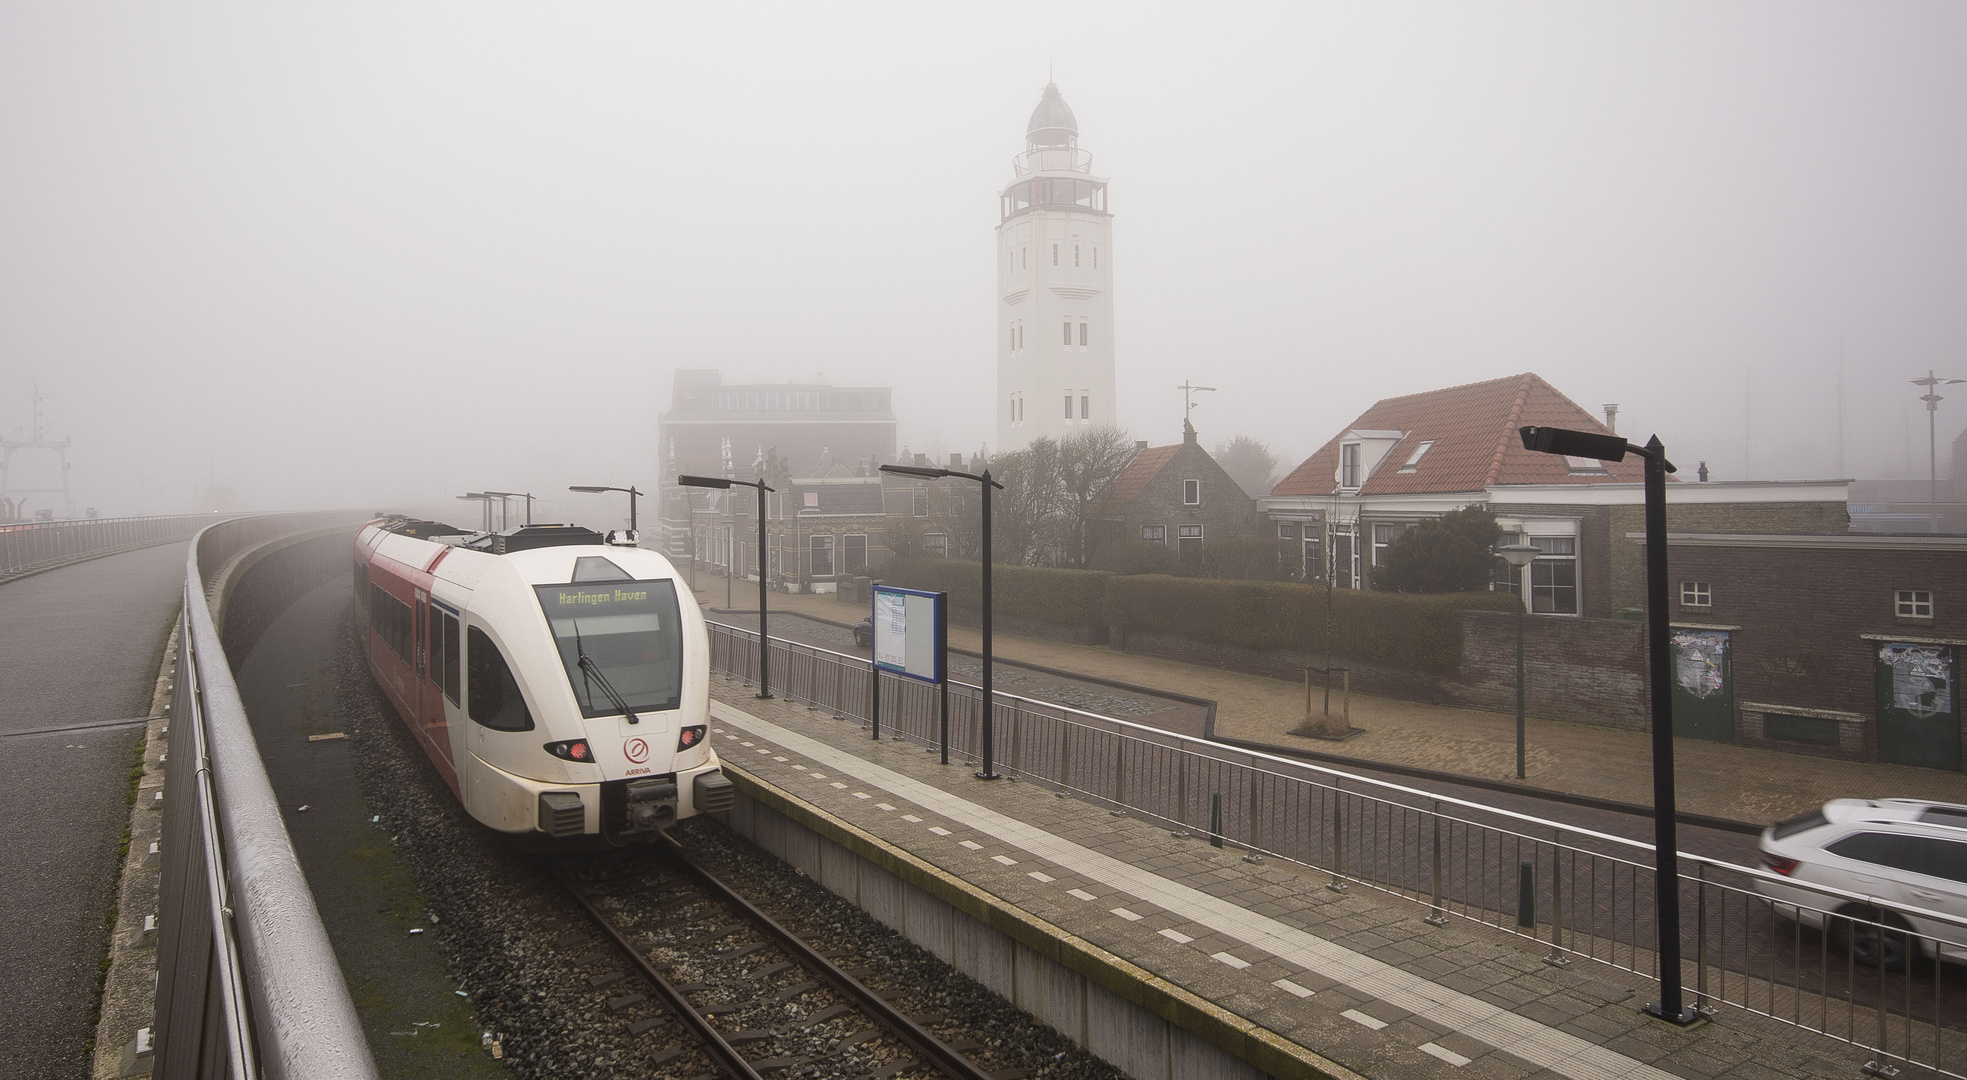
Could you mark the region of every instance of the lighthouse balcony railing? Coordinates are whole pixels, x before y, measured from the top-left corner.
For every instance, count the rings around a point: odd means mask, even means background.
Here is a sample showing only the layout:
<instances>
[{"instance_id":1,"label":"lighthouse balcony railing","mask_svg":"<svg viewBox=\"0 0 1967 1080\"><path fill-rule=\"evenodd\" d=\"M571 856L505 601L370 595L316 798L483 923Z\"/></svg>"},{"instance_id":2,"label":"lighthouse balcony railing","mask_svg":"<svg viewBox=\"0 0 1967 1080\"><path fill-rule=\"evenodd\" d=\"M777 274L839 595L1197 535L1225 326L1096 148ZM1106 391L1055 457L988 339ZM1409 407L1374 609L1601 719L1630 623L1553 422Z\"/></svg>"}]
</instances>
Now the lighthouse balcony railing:
<instances>
[{"instance_id":1,"label":"lighthouse balcony railing","mask_svg":"<svg viewBox=\"0 0 1967 1080\"><path fill-rule=\"evenodd\" d=\"M1092 167L1092 156L1090 152L1076 147L1046 147L1027 150L1015 156L1012 160L1015 176L1022 177L1042 172L1058 172L1065 171L1090 174Z\"/></svg>"}]
</instances>

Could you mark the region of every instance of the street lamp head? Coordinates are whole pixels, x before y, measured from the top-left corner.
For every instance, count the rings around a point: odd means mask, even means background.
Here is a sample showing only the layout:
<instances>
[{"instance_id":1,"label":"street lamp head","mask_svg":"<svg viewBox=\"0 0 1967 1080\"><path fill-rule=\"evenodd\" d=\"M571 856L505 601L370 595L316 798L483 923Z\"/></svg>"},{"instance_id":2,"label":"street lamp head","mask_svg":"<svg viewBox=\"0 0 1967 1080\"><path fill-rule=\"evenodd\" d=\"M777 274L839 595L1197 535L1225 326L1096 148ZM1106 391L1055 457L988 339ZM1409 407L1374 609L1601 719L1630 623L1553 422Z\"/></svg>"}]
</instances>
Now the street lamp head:
<instances>
[{"instance_id":1,"label":"street lamp head","mask_svg":"<svg viewBox=\"0 0 1967 1080\"><path fill-rule=\"evenodd\" d=\"M944 478L950 475L949 469L884 464L879 467L879 471L896 474L909 475L930 478Z\"/></svg>"},{"instance_id":2,"label":"street lamp head","mask_svg":"<svg viewBox=\"0 0 1967 1080\"><path fill-rule=\"evenodd\" d=\"M626 490L612 487L600 486L568 486L570 491L586 493L601 493L611 491Z\"/></svg>"},{"instance_id":3,"label":"street lamp head","mask_svg":"<svg viewBox=\"0 0 1967 1080\"><path fill-rule=\"evenodd\" d=\"M1510 544L1494 547L1494 553L1505 560L1511 567L1520 568L1534 561L1542 553L1541 549L1533 545L1523 544Z\"/></svg>"},{"instance_id":4,"label":"street lamp head","mask_svg":"<svg viewBox=\"0 0 1967 1080\"><path fill-rule=\"evenodd\" d=\"M1526 426L1519 429L1524 448L1536 452L1573 457L1590 458L1614 463L1622 461L1632 446L1621 436L1543 426Z\"/></svg>"},{"instance_id":5,"label":"street lamp head","mask_svg":"<svg viewBox=\"0 0 1967 1080\"><path fill-rule=\"evenodd\" d=\"M681 486L718 489L729 489L732 485L732 481L725 478L682 475L677 478L677 483Z\"/></svg>"}]
</instances>

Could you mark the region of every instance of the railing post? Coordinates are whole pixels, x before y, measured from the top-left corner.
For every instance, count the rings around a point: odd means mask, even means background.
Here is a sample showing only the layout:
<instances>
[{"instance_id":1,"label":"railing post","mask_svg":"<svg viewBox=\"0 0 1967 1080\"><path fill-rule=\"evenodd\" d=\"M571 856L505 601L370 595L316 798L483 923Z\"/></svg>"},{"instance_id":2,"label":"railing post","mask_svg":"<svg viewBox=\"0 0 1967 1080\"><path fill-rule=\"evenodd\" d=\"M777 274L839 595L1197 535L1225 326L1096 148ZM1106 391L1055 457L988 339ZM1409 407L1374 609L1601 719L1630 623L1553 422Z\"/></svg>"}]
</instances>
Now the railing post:
<instances>
[{"instance_id":1,"label":"railing post","mask_svg":"<svg viewBox=\"0 0 1967 1080\"><path fill-rule=\"evenodd\" d=\"M1554 828L1553 833L1552 862L1551 950L1543 959L1546 964L1557 967L1567 967L1570 961L1563 951L1562 940L1564 911L1563 896L1562 851L1558 843L1558 833Z\"/></svg>"},{"instance_id":2,"label":"railing post","mask_svg":"<svg viewBox=\"0 0 1967 1080\"><path fill-rule=\"evenodd\" d=\"M1331 878L1326 887L1329 891L1344 892L1349 889L1343 879L1345 859L1344 817L1343 812L1343 792L1335 779L1332 789L1334 805L1333 816L1334 865Z\"/></svg>"},{"instance_id":3,"label":"railing post","mask_svg":"<svg viewBox=\"0 0 1967 1080\"><path fill-rule=\"evenodd\" d=\"M1708 978L1707 959L1706 906L1706 863L1700 863L1698 869L1696 926L1697 932L1696 955L1697 970L1696 979L1696 1009L1705 1013L1712 1012L1712 1006L1708 1005L1707 984Z\"/></svg>"},{"instance_id":4,"label":"railing post","mask_svg":"<svg viewBox=\"0 0 1967 1080\"><path fill-rule=\"evenodd\" d=\"M1430 812L1433 824L1432 849L1433 870L1432 875L1432 911L1424 920L1431 925L1442 926L1448 922L1445 910L1441 842L1442 823L1438 800L1430 800Z\"/></svg>"},{"instance_id":5,"label":"railing post","mask_svg":"<svg viewBox=\"0 0 1967 1080\"><path fill-rule=\"evenodd\" d=\"M1071 727L1070 723L1062 721L1061 729L1060 775L1059 782L1062 793L1070 790L1070 761L1069 738Z\"/></svg>"},{"instance_id":6,"label":"railing post","mask_svg":"<svg viewBox=\"0 0 1967 1080\"><path fill-rule=\"evenodd\" d=\"M1114 814L1125 814L1124 751L1126 743L1125 739L1116 735L1114 778Z\"/></svg>"}]
</instances>

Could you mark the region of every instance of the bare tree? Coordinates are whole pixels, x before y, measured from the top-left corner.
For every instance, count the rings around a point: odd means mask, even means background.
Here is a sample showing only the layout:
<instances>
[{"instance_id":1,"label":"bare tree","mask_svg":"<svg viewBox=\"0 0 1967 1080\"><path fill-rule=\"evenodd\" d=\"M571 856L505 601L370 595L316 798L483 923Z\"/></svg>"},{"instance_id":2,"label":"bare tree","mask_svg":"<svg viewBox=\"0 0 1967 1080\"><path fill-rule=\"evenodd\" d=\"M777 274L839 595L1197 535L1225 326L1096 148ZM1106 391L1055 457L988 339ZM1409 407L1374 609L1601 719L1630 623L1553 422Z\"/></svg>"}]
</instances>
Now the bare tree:
<instances>
[{"instance_id":1,"label":"bare tree","mask_svg":"<svg viewBox=\"0 0 1967 1080\"><path fill-rule=\"evenodd\" d=\"M1059 443L1049 438L1040 438L1022 450L998 455L988 463L994 478L1005 487L993 497L993 560L998 562L1024 564L1040 562L1046 554L1048 534L1057 499L1059 464Z\"/></svg>"},{"instance_id":2,"label":"bare tree","mask_svg":"<svg viewBox=\"0 0 1967 1080\"><path fill-rule=\"evenodd\" d=\"M1059 517L1062 560L1071 566L1084 567L1097 548L1097 537L1092 527L1095 510L1104 500L1108 491L1132 458L1135 448L1125 432L1103 427L1066 437L1059 444L1058 496L1056 511Z\"/></svg>"},{"instance_id":3,"label":"bare tree","mask_svg":"<svg viewBox=\"0 0 1967 1080\"><path fill-rule=\"evenodd\" d=\"M1260 498L1268 494L1278 467L1278 458L1263 441L1244 435L1237 435L1216 456L1218 465L1233 479L1246 494L1254 498Z\"/></svg>"}]
</instances>

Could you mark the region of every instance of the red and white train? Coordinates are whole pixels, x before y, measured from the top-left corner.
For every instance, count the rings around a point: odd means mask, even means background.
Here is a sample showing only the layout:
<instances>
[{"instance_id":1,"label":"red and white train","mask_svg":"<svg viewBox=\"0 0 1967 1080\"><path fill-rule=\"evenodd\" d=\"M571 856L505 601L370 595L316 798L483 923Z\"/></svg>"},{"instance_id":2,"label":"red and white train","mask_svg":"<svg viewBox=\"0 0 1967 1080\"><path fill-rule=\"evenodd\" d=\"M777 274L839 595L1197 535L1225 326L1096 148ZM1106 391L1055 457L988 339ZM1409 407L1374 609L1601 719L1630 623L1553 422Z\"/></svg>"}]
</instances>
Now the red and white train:
<instances>
[{"instance_id":1,"label":"red and white train","mask_svg":"<svg viewBox=\"0 0 1967 1080\"><path fill-rule=\"evenodd\" d=\"M383 517L362 528L355 545L354 584L371 672L444 779L473 818L500 832L566 840L597 836L615 844L650 838L682 818L729 809L736 795L708 741L708 638L694 598L679 597L674 569L664 556L576 526L541 525L476 536L430 521Z\"/></svg>"}]
</instances>

